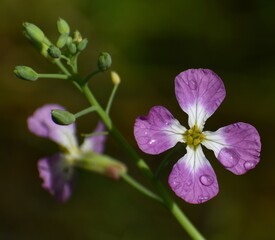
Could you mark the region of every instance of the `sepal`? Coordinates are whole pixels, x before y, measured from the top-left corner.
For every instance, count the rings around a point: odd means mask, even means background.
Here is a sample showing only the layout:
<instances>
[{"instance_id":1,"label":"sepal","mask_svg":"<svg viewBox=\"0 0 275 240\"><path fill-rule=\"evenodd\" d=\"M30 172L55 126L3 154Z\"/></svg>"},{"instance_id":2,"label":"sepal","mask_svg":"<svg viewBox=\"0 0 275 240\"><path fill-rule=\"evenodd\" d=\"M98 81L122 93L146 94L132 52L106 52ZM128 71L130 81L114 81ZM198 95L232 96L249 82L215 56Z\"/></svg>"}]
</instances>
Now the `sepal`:
<instances>
[{"instance_id":1,"label":"sepal","mask_svg":"<svg viewBox=\"0 0 275 240\"><path fill-rule=\"evenodd\" d=\"M96 152L86 152L75 161L75 165L78 167L94 172L101 174L105 176L110 177L114 179L119 179L121 175L126 173L127 171L127 167L121 162L107 155L95 153Z\"/></svg>"}]
</instances>

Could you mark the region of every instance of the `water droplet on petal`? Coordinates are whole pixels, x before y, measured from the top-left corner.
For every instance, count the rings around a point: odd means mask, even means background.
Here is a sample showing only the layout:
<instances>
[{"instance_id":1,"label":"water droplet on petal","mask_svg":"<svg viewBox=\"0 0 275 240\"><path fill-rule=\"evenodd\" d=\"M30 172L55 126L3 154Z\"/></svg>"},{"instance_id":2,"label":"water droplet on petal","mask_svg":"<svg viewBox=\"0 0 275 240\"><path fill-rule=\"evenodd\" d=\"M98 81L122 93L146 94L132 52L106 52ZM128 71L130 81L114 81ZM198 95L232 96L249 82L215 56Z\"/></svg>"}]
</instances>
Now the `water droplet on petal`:
<instances>
[{"instance_id":1,"label":"water droplet on petal","mask_svg":"<svg viewBox=\"0 0 275 240\"><path fill-rule=\"evenodd\" d=\"M240 156L236 150L229 148L222 148L218 155L218 158L221 163L227 168L231 168L238 164L239 160L240 160Z\"/></svg>"},{"instance_id":2,"label":"water droplet on petal","mask_svg":"<svg viewBox=\"0 0 275 240\"><path fill-rule=\"evenodd\" d=\"M195 80L191 80L189 83L189 85L190 89L195 90L197 89L197 82Z\"/></svg>"},{"instance_id":3,"label":"water droplet on petal","mask_svg":"<svg viewBox=\"0 0 275 240\"><path fill-rule=\"evenodd\" d=\"M201 203L205 202L206 201L210 199L208 198L210 197L201 195L199 196L198 197L198 202Z\"/></svg>"},{"instance_id":4,"label":"water droplet on petal","mask_svg":"<svg viewBox=\"0 0 275 240\"><path fill-rule=\"evenodd\" d=\"M253 169L256 165L258 163L255 161L248 161L244 162L244 168L247 170Z\"/></svg>"},{"instance_id":5,"label":"water droplet on petal","mask_svg":"<svg viewBox=\"0 0 275 240\"><path fill-rule=\"evenodd\" d=\"M214 178L212 176L208 175L204 175L200 176L200 181L203 185L208 186L212 185L214 181Z\"/></svg>"},{"instance_id":6,"label":"water droplet on petal","mask_svg":"<svg viewBox=\"0 0 275 240\"><path fill-rule=\"evenodd\" d=\"M155 139L151 139L149 142L149 145L153 145L156 141Z\"/></svg>"}]
</instances>

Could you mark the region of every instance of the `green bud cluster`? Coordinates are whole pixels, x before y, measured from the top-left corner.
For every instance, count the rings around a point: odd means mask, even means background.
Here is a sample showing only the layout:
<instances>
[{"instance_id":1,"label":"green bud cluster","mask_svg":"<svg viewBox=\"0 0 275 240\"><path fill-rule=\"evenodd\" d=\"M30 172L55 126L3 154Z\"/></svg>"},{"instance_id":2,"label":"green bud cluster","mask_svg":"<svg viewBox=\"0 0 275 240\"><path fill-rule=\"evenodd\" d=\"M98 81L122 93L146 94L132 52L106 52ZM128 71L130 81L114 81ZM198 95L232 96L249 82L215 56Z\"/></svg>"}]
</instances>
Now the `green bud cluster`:
<instances>
[{"instance_id":1,"label":"green bud cluster","mask_svg":"<svg viewBox=\"0 0 275 240\"><path fill-rule=\"evenodd\" d=\"M87 39L82 39L82 37L79 31L75 31L73 34L73 37L70 36L70 28L69 24L64 20L65 19L59 18L57 22L57 28L60 35L56 43L56 46L59 48L67 47L67 54L65 51L65 55L76 55L77 53L82 51L86 48L88 41Z\"/></svg>"},{"instance_id":2,"label":"green bud cluster","mask_svg":"<svg viewBox=\"0 0 275 240\"><path fill-rule=\"evenodd\" d=\"M15 75L20 78L25 80L34 81L40 78L48 78L69 79L75 82L77 86L82 85L89 81L97 73L106 71L112 66L112 59L110 54L106 52L102 52L97 59L97 69L89 74L84 78L82 79L78 77L78 71L77 60L80 53L87 47L88 41L87 39L82 37L81 33L77 30L72 32L69 24L63 18L59 18L56 24L59 35L55 43L50 41L42 30L34 24L27 22L23 23L24 31L24 35L28 38L44 57L52 63L57 65L61 69L62 73L60 74L45 74L41 73L39 74L29 67L23 66L16 67L14 71ZM115 86L119 85L120 80L119 76L112 72L112 80ZM56 122L60 121L56 117Z\"/></svg>"}]
</instances>

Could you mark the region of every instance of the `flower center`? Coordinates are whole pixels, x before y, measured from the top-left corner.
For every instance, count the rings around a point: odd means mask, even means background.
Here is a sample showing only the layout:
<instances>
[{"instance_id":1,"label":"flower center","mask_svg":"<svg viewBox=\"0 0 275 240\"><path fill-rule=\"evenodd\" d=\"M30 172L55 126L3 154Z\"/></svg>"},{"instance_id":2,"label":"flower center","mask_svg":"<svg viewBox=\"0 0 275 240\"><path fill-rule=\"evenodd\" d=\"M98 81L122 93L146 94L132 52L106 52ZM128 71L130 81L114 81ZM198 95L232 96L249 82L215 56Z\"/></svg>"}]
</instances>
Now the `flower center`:
<instances>
[{"instance_id":1,"label":"flower center","mask_svg":"<svg viewBox=\"0 0 275 240\"><path fill-rule=\"evenodd\" d=\"M185 132L183 135L186 143L188 146L195 149L205 138L205 136L199 129L197 125L194 125L192 128L186 131Z\"/></svg>"}]
</instances>

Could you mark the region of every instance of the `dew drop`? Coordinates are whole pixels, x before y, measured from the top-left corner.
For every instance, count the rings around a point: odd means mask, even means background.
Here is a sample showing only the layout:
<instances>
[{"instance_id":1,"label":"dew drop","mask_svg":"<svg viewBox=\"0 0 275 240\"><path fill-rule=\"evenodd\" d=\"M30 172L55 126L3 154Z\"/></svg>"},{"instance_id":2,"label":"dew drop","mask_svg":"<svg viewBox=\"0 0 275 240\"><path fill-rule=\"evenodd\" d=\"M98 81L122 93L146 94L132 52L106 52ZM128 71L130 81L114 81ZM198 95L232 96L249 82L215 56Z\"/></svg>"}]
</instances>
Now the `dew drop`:
<instances>
[{"instance_id":1,"label":"dew drop","mask_svg":"<svg viewBox=\"0 0 275 240\"><path fill-rule=\"evenodd\" d=\"M151 139L149 142L149 145L153 145L156 141L155 139Z\"/></svg>"},{"instance_id":2,"label":"dew drop","mask_svg":"<svg viewBox=\"0 0 275 240\"><path fill-rule=\"evenodd\" d=\"M200 177L200 181L203 185L208 186L212 185L214 181L213 177L209 175L203 175L201 176Z\"/></svg>"},{"instance_id":3,"label":"dew drop","mask_svg":"<svg viewBox=\"0 0 275 240\"><path fill-rule=\"evenodd\" d=\"M258 163L255 161L248 161L244 162L244 168L247 170L253 169L256 165Z\"/></svg>"},{"instance_id":4,"label":"dew drop","mask_svg":"<svg viewBox=\"0 0 275 240\"><path fill-rule=\"evenodd\" d=\"M231 168L238 164L239 160L240 160L240 156L236 150L229 148L222 148L218 155L218 158L221 163L227 168Z\"/></svg>"}]
</instances>

